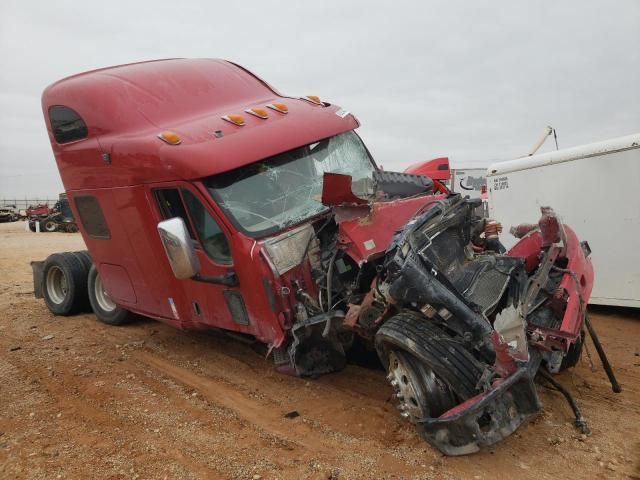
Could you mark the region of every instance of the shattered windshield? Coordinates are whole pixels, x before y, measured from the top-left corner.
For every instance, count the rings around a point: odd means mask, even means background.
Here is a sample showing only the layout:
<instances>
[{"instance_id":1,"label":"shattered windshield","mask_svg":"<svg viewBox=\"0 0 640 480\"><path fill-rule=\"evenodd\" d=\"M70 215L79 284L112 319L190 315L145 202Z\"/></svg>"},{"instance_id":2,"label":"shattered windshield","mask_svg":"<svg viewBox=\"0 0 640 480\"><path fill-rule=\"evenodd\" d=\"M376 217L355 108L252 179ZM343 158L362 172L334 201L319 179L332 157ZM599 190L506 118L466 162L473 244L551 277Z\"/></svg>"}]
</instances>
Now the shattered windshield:
<instances>
[{"instance_id":1,"label":"shattered windshield","mask_svg":"<svg viewBox=\"0 0 640 480\"><path fill-rule=\"evenodd\" d=\"M352 176L354 194L367 197L375 167L361 139L354 132L350 131L330 138L283 153L269 158L207 179L205 183L220 206L241 230L254 236L276 232L288 226L305 220L324 211L327 207L321 203L322 184L324 172L348 174Z\"/></svg>"}]
</instances>

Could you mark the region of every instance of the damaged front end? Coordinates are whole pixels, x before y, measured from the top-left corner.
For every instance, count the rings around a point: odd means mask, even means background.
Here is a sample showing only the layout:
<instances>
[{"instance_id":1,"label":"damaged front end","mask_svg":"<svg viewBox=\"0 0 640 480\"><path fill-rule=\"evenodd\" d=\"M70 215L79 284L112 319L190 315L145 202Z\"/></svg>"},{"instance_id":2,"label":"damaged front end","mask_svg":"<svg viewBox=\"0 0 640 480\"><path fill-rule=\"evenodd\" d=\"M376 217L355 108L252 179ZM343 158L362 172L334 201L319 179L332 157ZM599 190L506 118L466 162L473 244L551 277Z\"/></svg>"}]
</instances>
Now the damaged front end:
<instances>
[{"instance_id":1,"label":"damaged front end","mask_svg":"<svg viewBox=\"0 0 640 480\"><path fill-rule=\"evenodd\" d=\"M399 232L388 251L383 274L391 300L401 312L384 323L375 335L376 348L387 369L402 415L414 423L425 440L449 456L468 454L505 438L541 406L534 383L535 376L541 368L555 373L574 364L582 344L581 331L593 280L593 272L586 244L581 244L572 230L561 223L551 209L543 209L539 224L519 228L527 234L512 250L504 253L492 227L484 220L484 235L478 236L478 221L474 221L471 203L465 199L449 197L425 212L414 224Z\"/></svg>"},{"instance_id":2,"label":"damaged front end","mask_svg":"<svg viewBox=\"0 0 640 480\"><path fill-rule=\"evenodd\" d=\"M352 194L349 175L325 174L322 202L333 207L331 213L305 228L309 232L298 248L308 260L308 273L302 274L304 262L293 270L300 280L290 280L293 318L288 338L275 355L280 370L300 376L314 376L342 369L355 338L376 352L386 370L400 415L413 423L426 441L447 455L465 455L504 439L541 407L534 382L538 373L546 375L575 365L581 351L586 307L594 280L588 245L579 241L572 229L562 224L551 208L544 208L538 225L520 225L512 231L521 240L507 253L499 240L502 225L477 215L478 201L447 192L444 186L426 177L377 171L368 200Z\"/></svg>"}]
</instances>

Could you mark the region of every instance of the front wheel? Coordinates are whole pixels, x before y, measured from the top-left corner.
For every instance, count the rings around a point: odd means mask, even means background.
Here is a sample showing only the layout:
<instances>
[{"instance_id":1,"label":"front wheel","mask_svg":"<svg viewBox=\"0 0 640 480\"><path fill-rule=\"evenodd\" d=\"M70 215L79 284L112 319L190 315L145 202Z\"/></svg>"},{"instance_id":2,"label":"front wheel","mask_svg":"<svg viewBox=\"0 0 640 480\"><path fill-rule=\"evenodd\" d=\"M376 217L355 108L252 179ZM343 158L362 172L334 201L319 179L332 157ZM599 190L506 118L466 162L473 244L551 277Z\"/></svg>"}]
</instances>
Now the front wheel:
<instances>
[{"instance_id":1,"label":"front wheel","mask_svg":"<svg viewBox=\"0 0 640 480\"><path fill-rule=\"evenodd\" d=\"M405 351L401 350L391 350L388 355L389 362L387 379L394 389L394 396L402 417L407 419L411 422L415 423L426 418L434 418L454 407L457 403L454 394L446 384L426 365Z\"/></svg>"},{"instance_id":2,"label":"front wheel","mask_svg":"<svg viewBox=\"0 0 640 480\"><path fill-rule=\"evenodd\" d=\"M116 326L127 324L134 319L134 314L116 304L107 292L96 268L92 264L88 277L88 293L91 306L98 320L106 324Z\"/></svg>"},{"instance_id":3,"label":"front wheel","mask_svg":"<svg viewBox=\"0 0 640 480\"><path fill-rule=\"evenodd\" d=\"M447 334L444 330L430 320L415 312L405 311L391 318L377 331L375 344L379 355L388 372L387 378L394 390L401 415L413 423L430 418L435 418L478 393L478 384L484 369L482 364L456 339Z\"/></svg>"}]
</instances>

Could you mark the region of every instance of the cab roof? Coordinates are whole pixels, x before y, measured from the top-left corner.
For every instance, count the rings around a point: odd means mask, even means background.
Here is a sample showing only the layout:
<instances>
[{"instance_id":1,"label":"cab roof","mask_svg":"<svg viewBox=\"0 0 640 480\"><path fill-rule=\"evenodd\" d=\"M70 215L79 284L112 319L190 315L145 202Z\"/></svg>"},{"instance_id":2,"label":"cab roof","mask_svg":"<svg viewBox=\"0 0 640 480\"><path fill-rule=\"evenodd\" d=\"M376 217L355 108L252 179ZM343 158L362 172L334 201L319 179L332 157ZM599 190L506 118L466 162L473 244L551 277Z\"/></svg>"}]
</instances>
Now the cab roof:
<instances>
[{"instance_id":1,"label":"cab roof","mask_svg":"<svg viewBox=\"0 0 640 480\"><path fill-rule=\"evenodd\" d=\"M244 68L231 62L217 59L167 59L130 64L90 71L62 79L46 88L42 96L42 105L52 146L64 184L67 189L108 187L180 179L195 179L230 170L294 148L356 128L358 124L354 117L336 106L325 103L317 104L303 99L283 96L268 84ZM53 133L49 111L53 106L65 106L77 113L86 125L87 137L68 143L58 143ZM268 118L263 119L244 112L251 108L262 108L275 103L284 103L289 108L286 114L270 109ZM175 132L181 140L179 145L169 145L157 137L165 130ZM239 126L222 119L228 115L242 115L246 125ZM86 162L71 161L84 151ZM96 169L105 169L106 176L96 175ZM109 154L109 162L105 162L103 154Z\"/></svg>"}]
</instances>

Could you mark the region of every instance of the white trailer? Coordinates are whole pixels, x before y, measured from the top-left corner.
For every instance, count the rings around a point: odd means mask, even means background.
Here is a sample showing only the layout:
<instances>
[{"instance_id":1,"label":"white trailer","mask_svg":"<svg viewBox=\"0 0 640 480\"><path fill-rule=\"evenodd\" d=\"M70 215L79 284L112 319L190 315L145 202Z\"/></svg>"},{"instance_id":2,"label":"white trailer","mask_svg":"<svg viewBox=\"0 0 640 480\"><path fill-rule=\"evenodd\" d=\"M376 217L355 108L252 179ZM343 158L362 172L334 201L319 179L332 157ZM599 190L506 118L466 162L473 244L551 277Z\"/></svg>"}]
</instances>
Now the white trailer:
<instances>
[{"instance_id":1,"label":"white trailer","mask_svg":"<svg viewBox=\"0 0 640 480\"><path fill-rule=\"evenodd\" d=\"M539 206L552 206L561 219L575 230L579 238L587 240L591 248L595 274L595 284L589 303L640 308L640 194L638 190L640 182L640 133L606 141L493 164L487 170L487 184L489 195L489 216L501 222L504 227L503 242L508 249L517 240L508 233L510 227L518 223L535 223L540 215Z\"/></svg>"}]
</instances>

